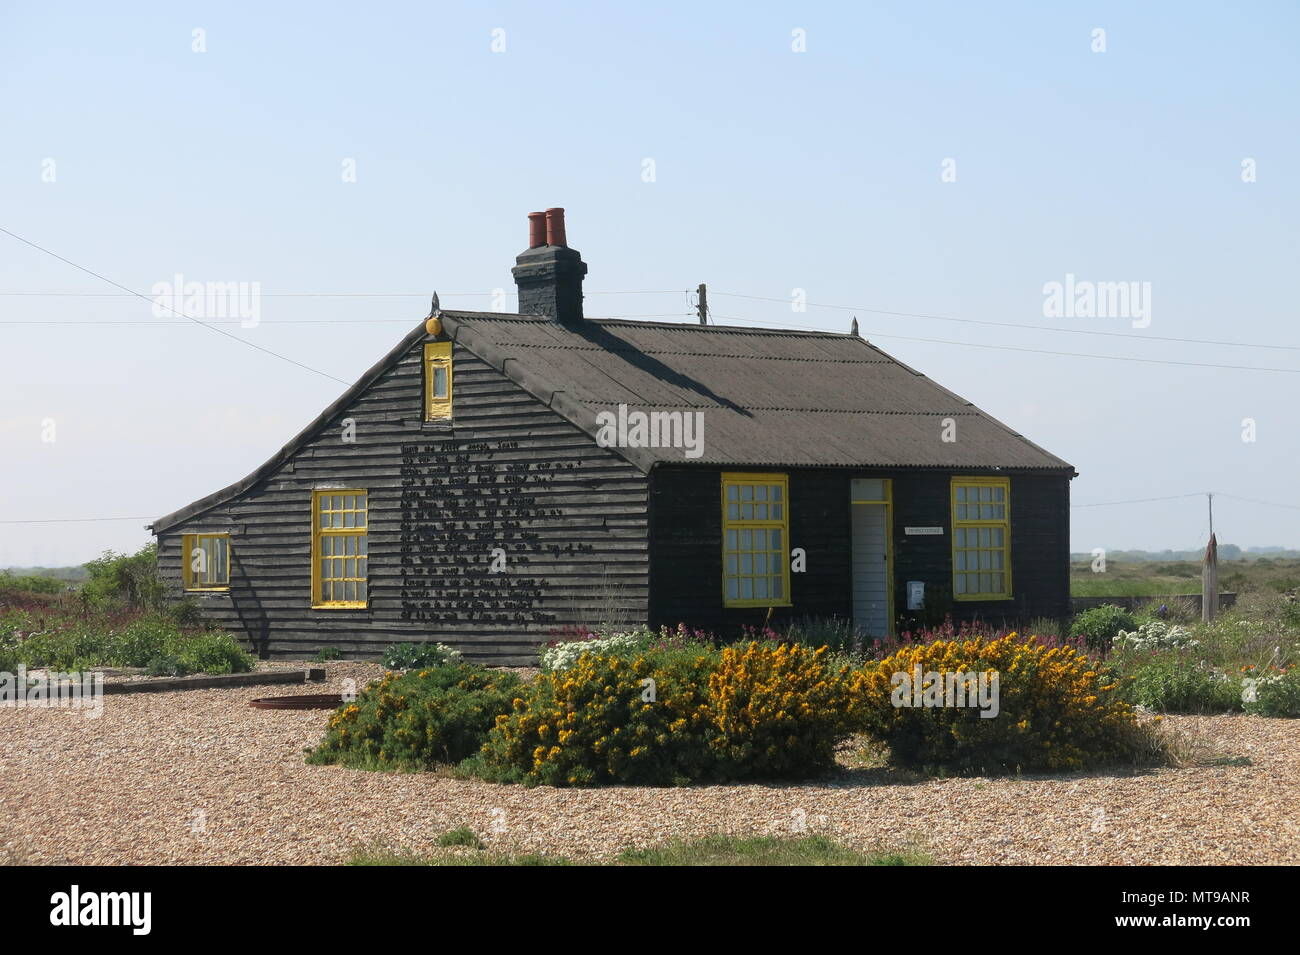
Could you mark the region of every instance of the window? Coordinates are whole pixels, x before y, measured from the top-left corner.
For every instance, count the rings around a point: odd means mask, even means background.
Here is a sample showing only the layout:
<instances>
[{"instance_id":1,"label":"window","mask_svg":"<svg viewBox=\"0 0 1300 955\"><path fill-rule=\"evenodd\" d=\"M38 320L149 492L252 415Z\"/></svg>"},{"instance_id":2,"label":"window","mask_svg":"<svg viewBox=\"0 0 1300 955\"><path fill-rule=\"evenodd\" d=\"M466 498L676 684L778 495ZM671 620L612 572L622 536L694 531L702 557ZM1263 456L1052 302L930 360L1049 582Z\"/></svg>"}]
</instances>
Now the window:
<instances>
[{"instance_id":1,"label":"window","mask_svg":"<svg viewBox=\"0 0 1300 955\"><path fill-rule=\"evenodd\" d=\"M319 608L363 608L367 606L368 518L368 496L366 491L330 489L314 491L313 496L313 559L312 604Z\"/></svg>"},{"instance_id":2,"label":"window","mask_svg":"<svg viewBox=\"0 0 1300 955\"><path fill-rule=\"evenodd\" d=\"M425 384L425 420L450 419L452 411L452 363L450 342L425 343L424 350Z\"/></svg>"},{"instance_id":3,"label":"window","mask_svg":"<svg viewBox=\"0 0 1300 955\"><path fill-rule=\"evenodd\" d=\"M229 535L224 533L183 535L183 567L184 589L188 591L224 591L229 589Z\"/></svg>"},{"instance_id":4,"label":"window","mask_svg":"<svg viewBox=\"0 0 1300 955\"><path fill-rule=\"evenodd\" d=\"M788 483L785 474L757 474L723 473L722 478L723 555L723 589L725 606L789 606L788 517Z\"/></svg>"},{"instance_id":5,"label":"window","mask_svg":"<svg viewBox=\"0 0 1300 955\"><path fill-rule=\"evenodd\" d=\"M1012 595L1010 561L1009 480L1005 478L954 478L952 482L954 595L956 600L1010 599Z\"/></svg>"}]
</instances>

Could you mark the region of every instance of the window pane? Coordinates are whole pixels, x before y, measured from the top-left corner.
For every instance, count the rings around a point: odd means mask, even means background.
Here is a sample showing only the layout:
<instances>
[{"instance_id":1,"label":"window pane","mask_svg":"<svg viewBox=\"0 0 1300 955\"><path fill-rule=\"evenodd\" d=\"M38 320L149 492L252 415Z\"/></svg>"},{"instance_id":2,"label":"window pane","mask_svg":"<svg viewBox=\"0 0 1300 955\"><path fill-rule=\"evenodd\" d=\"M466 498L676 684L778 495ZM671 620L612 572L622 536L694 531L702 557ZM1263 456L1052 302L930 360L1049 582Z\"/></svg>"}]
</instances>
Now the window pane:
<instances>
[{"instance_id":1,"label":"window pane","mask_svg":"<svg viewBox=\"0 0 1300 955\"><path fill-rule=\"evenodd\" d=\"M755 598L768 598L768 578L764 576L755 579Z\"/></svg>"},{"instance_id":2,"label":"window pane","mask_svg":"<svg viewBox=\"0 0 1300 955\"><path fill-rule=\"evenodd\" d=\"M770 548L775 551L782 551L782 546L781 542L782 536L782 531L779 529L772 529L770 532Z\"/></svg>"},{"instance_id":3,"label":"window pane","mask_svg":"<svg viewBox=\"0 0 1300 955\"><path fill-rule=\"evenodd\" d=\"M772 512L771 516L773 520L783 520L783 505L780 503L773 503L771 508Z\"/></svg>"},{"instance_id":4,"label":"window pane","mask_svg":"<svg viewBox=\"0 0 1300 955\"><path fill-rule=\"evenodd\" d=\"M740 583L741 584L740 595L741 599L753 599L753 583L752 578L741 578Z\"/></svg>"},{"instance_id":5,"label":"window pane","mask_svg":"<svg viewBox=\"0 0 1300 955\"><path fill-rule=\"evenodd\" d=\"M752 485L741 485L741 501L752 501L753 497L753 491L754 489Z\"/></svg>"},{"instance_id":6,"label":"window pane","mask_svg":"<svg viewBox=\"0 0 1300 955\"><path fill-rule=\"evenodd\" d=\"M755 501L768 501L768 485L759 485L755 487L754 494Z\"/></svg>"},{"instance_id":7,"label":"window pane","mask_svg":"<svg viewBox=\"0 0 1300 955\"><path fill-rule=\"evenodd\" d=\"M726 582L726 591L728 599L737 599L738 595L738 583L737 579L733 577L729 577Z\"/></svg>"},{"instance_id":8,"label":"window pane","mask_svg":"<svg viewBox=\"0 0 1300 955\"><path fill-rule=\"evenodd\" d=\"M772 596L776 599L783 599L783 579L778 575L777 577L772 578Z\"/></svg>"}]
</instances>

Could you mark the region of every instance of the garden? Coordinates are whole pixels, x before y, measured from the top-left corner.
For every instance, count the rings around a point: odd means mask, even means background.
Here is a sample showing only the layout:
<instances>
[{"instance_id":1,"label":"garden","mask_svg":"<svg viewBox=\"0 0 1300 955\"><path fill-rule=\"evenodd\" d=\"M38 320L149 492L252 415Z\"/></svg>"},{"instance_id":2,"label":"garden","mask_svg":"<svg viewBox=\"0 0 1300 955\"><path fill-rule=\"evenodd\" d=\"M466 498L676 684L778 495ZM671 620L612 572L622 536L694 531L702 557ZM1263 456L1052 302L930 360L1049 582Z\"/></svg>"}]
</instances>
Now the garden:
<instances>
[{"instance_id":1,"label":"garden","mask_svg":"<svg viewBox=\"0 0 1300 955\"><path fill-rule=\"evenodd\" d=\"M1300 606L1290 594L1254 595L1210 624L1201 624L1178 604L1154 603L1137 613L1106 605L1078 614L1064 638L1038 630L1024 634L950 622L883 642L859 642L844 621L801 621L780 633L766 628L729 641L685 627L582 633L547 646L535 679L473 665L443 645L394 647L396 667L331 716L324 740L308 754L309 763L406 772L445 768L461 776L533 786L581 787L613 784L663 786L820 778L842 771L846 753L875 752L889 765L931 773L998 775L1171 765L1183 756L1160 724L1165 713L1243 713L1275 717L1300 717ZM996 710L954 701L951 674L964 675L972 695L992 677Z\"/></svg>"},{"instance_id":2,"label":"garden","mask_svg":"<svg viewBox=\"0 0 1300 955\"><path fill-rule=\"evenodd\" d=\"M15 672L19 666L66 671L82 671L108 667L138 669L151 676L182 676L193 673L218 674L248 672L256 662L233 635L203 626L193 602L168 600L156 573L156 555L152 544L133 555L109 553L86 565L87 578L80 587L70 587L66 581L53 577L0 575L0 672Z\"/></svg>"}]
</instances>

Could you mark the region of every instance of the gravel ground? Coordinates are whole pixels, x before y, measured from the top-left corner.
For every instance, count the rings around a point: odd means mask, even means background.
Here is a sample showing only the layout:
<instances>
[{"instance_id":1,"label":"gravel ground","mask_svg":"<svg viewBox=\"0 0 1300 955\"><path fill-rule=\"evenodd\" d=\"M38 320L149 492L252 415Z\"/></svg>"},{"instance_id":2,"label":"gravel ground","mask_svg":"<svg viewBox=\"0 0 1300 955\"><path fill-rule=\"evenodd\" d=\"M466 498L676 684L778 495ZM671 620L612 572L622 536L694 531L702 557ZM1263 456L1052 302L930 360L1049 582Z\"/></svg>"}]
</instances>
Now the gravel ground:
<instances>
[{"instance_id":1,"label":"gravel ground","mask_svg":"<svg viewBox=\"0 0 1300 955\"><path fill-rule=\"evenodd\" d=\"M305 765L302 751L322 737L328 711L259 711L246 705L254 697L341 691L349 678L361 685L382 671L376 664L328 663L328 683L106 697L98 720L72 710L0 707L0 862L35 864L331 864L362 848L431 849L438 834L465 824L476 830L493 850L554 852L577 860L610 856L624 847L705 834L821 832L860 850L920 847L945 864L1300 864L1300 722L1242 716L1167 718L1167 726L1202 741L1219 757L1248 757L1251 763L1124 774L1012 779L913 779L883 770L856 771L843 780L813 785L577 790L529 789L453 779L437 774L393 775Z\"/></svg>"}]
</instances>

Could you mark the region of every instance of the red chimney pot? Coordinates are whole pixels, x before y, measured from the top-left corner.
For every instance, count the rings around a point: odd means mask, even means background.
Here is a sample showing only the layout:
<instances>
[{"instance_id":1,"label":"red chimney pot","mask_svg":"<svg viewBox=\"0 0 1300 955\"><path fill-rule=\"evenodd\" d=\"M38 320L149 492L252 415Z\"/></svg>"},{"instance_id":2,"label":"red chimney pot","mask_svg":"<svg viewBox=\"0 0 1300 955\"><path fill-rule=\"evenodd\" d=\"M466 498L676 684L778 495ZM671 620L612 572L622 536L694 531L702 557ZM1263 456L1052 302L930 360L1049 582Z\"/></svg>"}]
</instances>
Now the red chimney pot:
<instances>
[{"instance_id":1,"label":"red chimney pot","mask_svg":"<svg viewBox=\"0 0 1300 955\"><path fill-rule=\"evenodd\" d=\"M550 208L545 211L546 231L546 245L567 247L567 242L565 230L564 208Z\"/></svg>"},{"instance_id":2,"label":"red chimney pot","mask_svg":"<svg viewBox=\"0 0 1300 955\"><path fill-rule=\"evenodd\" d=\"M536 248L547 244L546 235L546 212L533 212L528 214L529 224L529 248Z\"/></svg>"}]
</instances>

